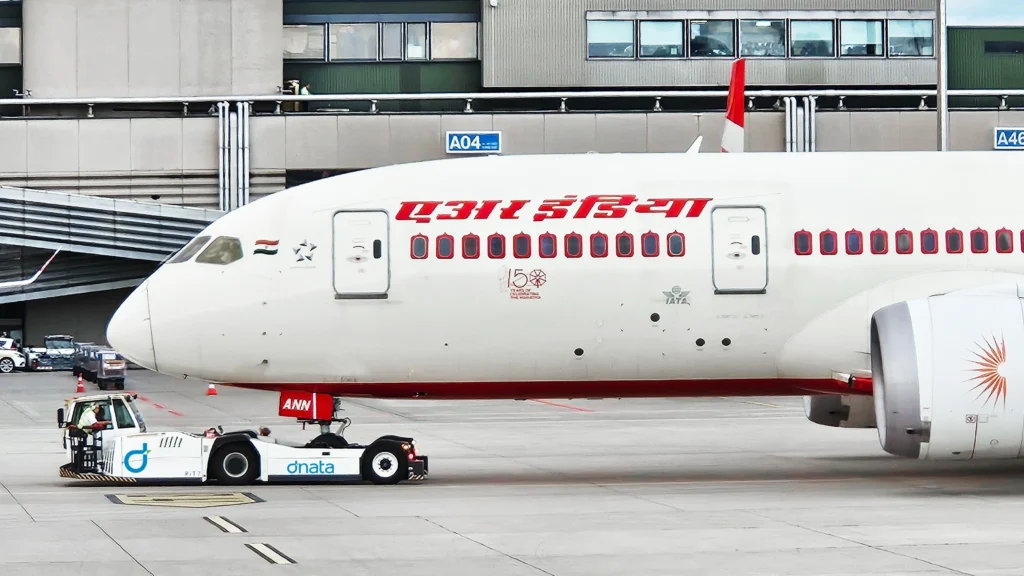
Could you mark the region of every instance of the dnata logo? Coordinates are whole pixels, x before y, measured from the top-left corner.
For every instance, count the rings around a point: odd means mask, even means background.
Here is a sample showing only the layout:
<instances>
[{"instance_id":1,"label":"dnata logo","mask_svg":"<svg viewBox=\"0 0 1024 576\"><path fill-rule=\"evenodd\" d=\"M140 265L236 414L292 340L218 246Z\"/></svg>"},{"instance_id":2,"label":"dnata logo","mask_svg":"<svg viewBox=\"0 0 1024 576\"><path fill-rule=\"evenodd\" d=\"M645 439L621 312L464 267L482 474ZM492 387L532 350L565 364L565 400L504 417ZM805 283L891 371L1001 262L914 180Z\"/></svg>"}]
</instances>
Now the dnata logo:
<instances>
[{"instance_id":1,"label":"dnata logo","mask_svg":"<svg viewBox=\"0 0 1024 576\"><path fill-rule=\"evenodd\" d=\"M311 409L311 400L305 399L307 400L294 399L288 398L285 402L282 409L287 409L307 411Z\"/></svg>"},{"instance_id":2,"label":"dnata logo","mask_svg":"<svg viewBox=\"0 0 1024 576\"><path fill-rule=\"evenodd\" d=\"M304 474L308 475L327 474L335 474L334 463L320 461L316 462L303 462L295 461L287 466L287 470L288 474Z\"/></svg>"},{"instance_id":3,"label":"dnata logo","mask_svg":"<svg viewBox=\"0 0 1024 576\"><path fill-rule=\"evenodd\" d=\"M140 473L148 466L148 454L151 452L148 448L148 443L143 443L142 448L140 449L127 452L124 458L123 463L126 470L132 473ZM138 466L134 466L130 461L136 456L141 456L141 462Z\"/></svg>"}]
</instances>

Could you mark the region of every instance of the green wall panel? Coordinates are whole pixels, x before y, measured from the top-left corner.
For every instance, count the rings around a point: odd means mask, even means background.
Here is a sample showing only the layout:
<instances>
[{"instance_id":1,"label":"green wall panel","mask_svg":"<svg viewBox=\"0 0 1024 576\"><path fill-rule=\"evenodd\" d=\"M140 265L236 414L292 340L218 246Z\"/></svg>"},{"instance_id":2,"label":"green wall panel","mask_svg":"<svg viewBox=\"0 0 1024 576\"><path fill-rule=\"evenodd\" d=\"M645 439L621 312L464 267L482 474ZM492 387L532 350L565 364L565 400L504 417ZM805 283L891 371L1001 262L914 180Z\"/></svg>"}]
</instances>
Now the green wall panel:
<instances>
[{"instance_id":1,"label":"green wall panel","mask_svg":"<svg viewBox=\"0 0 1024 576\"><path fill-rule=\"evenodd\" d=\"M998 40L1024 41L1024 28L950 28L948 32L948 45L949 63L948 70L950 89L1024 89L1024 54L985 54L984 49L985 41Z\"/></svg>"},{"instance_id":2,"label":"green wall panel","mask_svg":"<svg viewBox=\"0 0 1024 576\"><path fill-rule=\"evenodd\" d=\"M310 63L285 63L285 82L294 79L299 80L301 85L310 84L310 92L314 94L430 93L479 92L481 88L481 62L443 62L411 63L332 64ZM461 110L465 104L460 102L443 103L426 101L401 103L389 102L377 103L380 111ZM344 108L361 111L370 109L368 103L325 102L317 103L317 107Z\"/></svg>"}]
</instances>

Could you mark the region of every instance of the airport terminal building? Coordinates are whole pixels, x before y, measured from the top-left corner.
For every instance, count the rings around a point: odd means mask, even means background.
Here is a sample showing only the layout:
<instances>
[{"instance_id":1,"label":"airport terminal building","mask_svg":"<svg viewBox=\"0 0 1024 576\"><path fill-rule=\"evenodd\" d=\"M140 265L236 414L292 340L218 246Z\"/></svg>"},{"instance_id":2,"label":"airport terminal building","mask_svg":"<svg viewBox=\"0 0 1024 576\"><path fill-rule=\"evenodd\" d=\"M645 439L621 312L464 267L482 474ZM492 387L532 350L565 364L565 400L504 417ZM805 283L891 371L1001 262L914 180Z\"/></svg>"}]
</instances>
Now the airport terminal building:
<instances>
[{"instance_id":1,"label":"airport terminal building","mask_svg":"<svg viewBox=\"0 0 1024 576\"><path fill-rule=\"evenodd\" d=\"M33 285L0 291L0 329L31 344L52 333L72 334L81 341L105 342L105 323L127 293L199 230L225 212L282 189L325 176L384 165L447 157L447 131L495 131L502 154L684 151L701 134L705 153L719 151L730 64L739 57L747 58L748 110L745 135L747 151L909 150L937 147L935 0L329 0L0 0L0 281L30 277L58 246L63 250ZM949 28L949 88L963 92L951 97L950 148L992 150L994 128L1024 126L1023 100L1013 91L1024 89L1024 30L1008 28ZM289 97L309 91L303 102Z\"/></svg>"}]
</instances>

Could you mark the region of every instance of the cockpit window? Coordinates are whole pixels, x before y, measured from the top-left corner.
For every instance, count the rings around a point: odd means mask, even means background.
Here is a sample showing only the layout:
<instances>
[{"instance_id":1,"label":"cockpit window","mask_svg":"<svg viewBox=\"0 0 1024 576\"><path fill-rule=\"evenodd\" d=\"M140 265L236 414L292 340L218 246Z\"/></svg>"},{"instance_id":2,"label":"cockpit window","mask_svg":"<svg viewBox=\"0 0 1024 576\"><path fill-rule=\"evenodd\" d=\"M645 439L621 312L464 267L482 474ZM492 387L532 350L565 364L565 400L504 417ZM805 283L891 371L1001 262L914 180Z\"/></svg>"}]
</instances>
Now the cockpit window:
<instances>
[{"instance_id":1,"label":"cockpit window","mask_svg":"<svg viewBox=\"0 0 1024 576\"><path fill-rule=\"evenodd\" d=\"M214 240L196 259L196 263L205 263L221 265L226 265L235 262L243 257L242 245L239 239L231 237L226 237L222 236Z\"/></svg>"},{"instance_id":2,"label":"cockpit window","mask_svg":"<svg viewBox=\"0 0 1024 576\"><path fill-rule=\"evenodd\" d=\"M170 263L177 263L184 262L192 258L209 240L211 236L200 236L195 238L176 255L167 262Z\"/></svg>"}]
</instances>

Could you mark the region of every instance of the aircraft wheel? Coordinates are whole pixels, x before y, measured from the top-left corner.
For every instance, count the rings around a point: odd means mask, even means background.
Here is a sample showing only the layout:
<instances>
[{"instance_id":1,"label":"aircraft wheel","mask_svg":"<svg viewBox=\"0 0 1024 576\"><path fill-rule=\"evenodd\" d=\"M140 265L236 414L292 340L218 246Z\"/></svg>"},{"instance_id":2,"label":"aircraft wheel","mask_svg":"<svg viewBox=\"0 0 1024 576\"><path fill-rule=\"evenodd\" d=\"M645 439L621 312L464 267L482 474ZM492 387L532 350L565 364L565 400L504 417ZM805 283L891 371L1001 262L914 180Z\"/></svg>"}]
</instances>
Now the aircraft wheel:
<instances>
[{"instance_id":1,"label":"aircraft wheel","mask_svg":"<svg viewBox=\"0 0 1024 576\"><path fill-rule=\"evenodd\" d=\"M368 447L363 454L363 475L375 484L384 485L396 484L407 477L407 466L404 453L398 448L388 444Z\"/></svg>"},{"instance_id":2,"label":"aircraft wheel","mask_svg":"<svg viewBox=\"0 0 1024 576\"><path fill-rule=\"evenodd\" d=\"M210 458L208 476L212 476L225 485L243 485L252 484L258 475L258 462L257 455L252 447L244 443L232 443L221 448Z\"/></svg>"}]
</instances>

